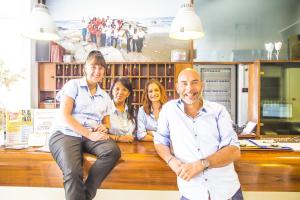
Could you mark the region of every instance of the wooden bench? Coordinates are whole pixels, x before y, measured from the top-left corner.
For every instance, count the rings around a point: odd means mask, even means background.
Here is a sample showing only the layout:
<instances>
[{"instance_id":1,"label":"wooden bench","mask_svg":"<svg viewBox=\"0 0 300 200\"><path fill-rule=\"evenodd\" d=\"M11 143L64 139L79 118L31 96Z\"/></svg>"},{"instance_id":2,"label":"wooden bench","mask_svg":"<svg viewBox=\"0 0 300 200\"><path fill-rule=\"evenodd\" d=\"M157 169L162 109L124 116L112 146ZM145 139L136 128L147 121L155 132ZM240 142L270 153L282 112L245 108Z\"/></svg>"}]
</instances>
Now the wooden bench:
<instances>
[{"instance_id":1,"label":"wooden bench","mask_svg":"<svg viewBox=\"0 0 300 200\"><path fill-rule=\"evenodd\" d=\"M152 142L135 142L132 144L119 143L122 153L122 157L117 165L103 183L101 188L110 189L128 189L159 190L177 190L175 175L166 164L156 153ZM234 164L239 175L243 190L248 191L281 191L300 192L300 152L276 151L259 151L242 151L242 158ZM35 149L17 150L6 150L0 149L0 186L21 186L44 187L62 187L62 174L52 157L50 153L40 152L36 152ZM84 170L86 175L89 168L95 160L94 156L85 153L84 160Z\"/></svg>"}]
</instances>

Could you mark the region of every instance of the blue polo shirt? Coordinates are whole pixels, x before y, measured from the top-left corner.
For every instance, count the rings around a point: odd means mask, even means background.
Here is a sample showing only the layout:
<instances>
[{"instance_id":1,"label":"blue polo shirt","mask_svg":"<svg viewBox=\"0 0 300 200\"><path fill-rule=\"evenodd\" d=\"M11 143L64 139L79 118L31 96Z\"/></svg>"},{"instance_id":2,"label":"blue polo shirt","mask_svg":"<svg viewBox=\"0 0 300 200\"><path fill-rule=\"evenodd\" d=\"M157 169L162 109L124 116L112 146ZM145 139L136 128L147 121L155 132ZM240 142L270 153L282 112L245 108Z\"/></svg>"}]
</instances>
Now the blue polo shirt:
<instances>
[{"instance_id":1,"label":"blue polo shirt","mask_svg":"<svg viewBox=\"0 0 300 200\"><path fill-rule=\"evenodd\" d=\"M110 116L110 126L109 133L111 134L120 136L125 135L134 135L135 126L135 122L129 119L128 118L129 113L128 112L128 107L129 106L125 105L125 112L122 112L118 110L115 106L114 102L112 100L112 112Z\"/></svg>"},{"instance_id":2,"label":"blue polo shirt","mask_svg":"<svg viewBox=\"0 0 300 200\"><path fill-rule=\"evenodd\" d=\"M145 111L143 106L142 105L139 109L138 113L137 122L137 139L140 140L146 136L147 135L147 131L151 131L155 132L157 129L157 121L155 118L154 114L151 112L149 116Z\"/></svg>"},{"instance_id":3,"label":"blue polo shirt","mask_svg":"<svg viewBox=\"0 0 300 200\"><path fill-rule=\"evenodd\" d=\"M72 112L72 116L81 124L85 127L89 129L95 128L98 125L102 123L102 119L106 116L111 114L112 108L112 102L108 94L97 85L96 93L92 96L89 90L85 76L84 78L79 79L75 79L68 81L58 93L56 97L56 101L61 101L62 97L65 96L71 97L74 101L73 109ZM78 137L83 137L79 133L75 132L71 127L62 120L61 116L59 116L56 121L55 125L52 129L53 132L57 131L61 131L63 133L67 135Z\"/></svg>"}]
</instances>

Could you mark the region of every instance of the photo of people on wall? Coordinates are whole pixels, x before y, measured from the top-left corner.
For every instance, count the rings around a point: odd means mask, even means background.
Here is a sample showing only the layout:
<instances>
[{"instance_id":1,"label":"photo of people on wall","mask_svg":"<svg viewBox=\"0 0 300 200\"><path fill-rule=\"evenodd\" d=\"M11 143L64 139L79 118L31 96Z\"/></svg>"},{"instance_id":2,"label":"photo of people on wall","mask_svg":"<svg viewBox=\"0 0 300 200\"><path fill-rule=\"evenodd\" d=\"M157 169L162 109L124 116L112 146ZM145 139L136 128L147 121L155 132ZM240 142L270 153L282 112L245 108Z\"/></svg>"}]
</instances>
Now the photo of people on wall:
<instances>
[{"instance_id":1,"label":"photo of people on wall","mask_svg":"<svg viewBox=\"0 0 300 200\"><path fill-rule=\"evenodd\" d=\"M138 4L117 0L113 3L107 0L92 0L87 4L85 1L79 0L72 1L68 0L63 1L53 0L48 0L46 3L57 26L60 39L57 43L74 56L75 61L83 61L87 53L92 50L100 50L107 61L116 61L120 62L125 61L170 61L171 54L171 50L178 49L189 49L189 41L182 41L169 38L169 31L172 22L181 2L177 0L173 1L169 0L163 2L169 10L158 10L155 3L150 3L145 0L141 0ZM68 8L71 12L65 12L62 7ZM115 2L118 6L116 7Z\"/></svg>"}]
</instances>

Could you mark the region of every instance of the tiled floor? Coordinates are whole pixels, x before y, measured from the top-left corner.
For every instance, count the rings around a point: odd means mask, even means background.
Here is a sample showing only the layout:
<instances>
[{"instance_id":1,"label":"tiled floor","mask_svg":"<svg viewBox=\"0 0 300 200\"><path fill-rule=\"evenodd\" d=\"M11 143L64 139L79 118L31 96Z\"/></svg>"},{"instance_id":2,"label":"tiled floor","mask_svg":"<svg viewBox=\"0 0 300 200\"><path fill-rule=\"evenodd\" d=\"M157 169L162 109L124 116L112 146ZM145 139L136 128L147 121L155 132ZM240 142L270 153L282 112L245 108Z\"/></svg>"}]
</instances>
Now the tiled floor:
<instances>
[{"instance_id":1,"label":"tiled floor","mask_svg":"<svg viewBox=\"0 0 300 200\"><path fill-rule=\"evenodd\" d=\"M1 200L20 200L18 199L27 200L64 200L64 192L62 188L43 188L21 187L0 187ZM129 190L99 190L95 199L93 200L116 200L120 199L125 200L135 200L137 196L139 200L174 200L179 199L179 193L176 191L149 191L141 190L143 191ZM244 192L245 200L300 200L300 192L287 193L285 192Z\"/></svg>"}]
</instances>

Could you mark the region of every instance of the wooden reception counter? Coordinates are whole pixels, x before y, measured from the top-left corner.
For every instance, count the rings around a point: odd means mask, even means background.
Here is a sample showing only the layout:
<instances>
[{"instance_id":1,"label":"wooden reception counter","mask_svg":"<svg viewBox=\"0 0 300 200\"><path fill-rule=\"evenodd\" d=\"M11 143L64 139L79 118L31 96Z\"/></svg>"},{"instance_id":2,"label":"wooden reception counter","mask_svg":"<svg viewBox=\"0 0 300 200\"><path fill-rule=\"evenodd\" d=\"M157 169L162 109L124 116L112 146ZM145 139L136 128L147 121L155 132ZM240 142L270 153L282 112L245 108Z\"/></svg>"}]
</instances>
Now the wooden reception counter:
<instances>
[{"instance_id":1,"label":"wooden reception counter","mask_svg":"<svg viewBox=\"0 0 300 200\"><path fill-rule=\"evenodd\" d=\"M300 192L300 152L263 150L243 150L241 159L234 164L237 171L244 191L281 191ZM107 178L101 187L107 189L133 189L156 190L177 190L175 174L169 168L164 161L160 159L156 153L152 143L140 142L135 142L132 144L119 144L122 151L122 157L118 164ZM0 186L21 186L44 187L62 187L62 175L50 153L38 152L34 149L18 150L8 150L0 149ZM86 172L95 159L93 156L86 154L84 158L84 168Z\"/></svg>"}]
</instances>

